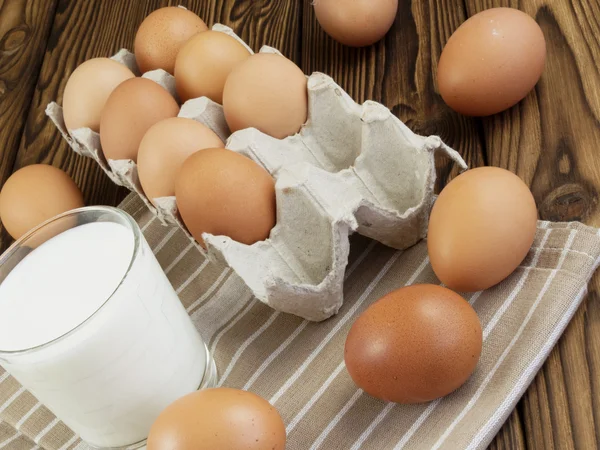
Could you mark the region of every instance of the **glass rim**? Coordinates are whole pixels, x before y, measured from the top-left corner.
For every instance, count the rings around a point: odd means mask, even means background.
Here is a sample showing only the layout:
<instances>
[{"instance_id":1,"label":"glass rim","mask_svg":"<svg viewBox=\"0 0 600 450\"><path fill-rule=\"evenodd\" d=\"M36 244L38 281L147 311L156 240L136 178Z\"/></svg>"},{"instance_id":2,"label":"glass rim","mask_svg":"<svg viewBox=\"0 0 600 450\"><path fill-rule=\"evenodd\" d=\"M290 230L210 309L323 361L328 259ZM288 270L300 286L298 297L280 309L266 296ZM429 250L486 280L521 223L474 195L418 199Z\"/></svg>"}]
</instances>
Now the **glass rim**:
<instances>
[{"instance_id":1,"label":"glass rim","mask_svg":"<svg viewBox=\"0 0 600 450\"><path fill-rule=\"evenodd\" d=\"M132 235L134 247L127 268L112 292L107 297L89 316L73 327L59 336L48 341L28 348L13 350L2 350L0 347L0 356L5 355L9 355L13 356L38 351L66 339L91 320L106 306L120 288L132 269L133 264L139 252L141 235L141 231L137 223L130 214L119 208L108 206L88 206L71 210L60 214L49 219L28 231L18 239L4 252L0 256L0 266L4 265L14 254L20 248L25 247L24 243L49 225L67 217L80 215L87 212L103 212L121 217L127 223ZM44 243L63 233L63 231L43 242ZM76 228L75 226L64 231Z\"/></svg>"}]
</instances>

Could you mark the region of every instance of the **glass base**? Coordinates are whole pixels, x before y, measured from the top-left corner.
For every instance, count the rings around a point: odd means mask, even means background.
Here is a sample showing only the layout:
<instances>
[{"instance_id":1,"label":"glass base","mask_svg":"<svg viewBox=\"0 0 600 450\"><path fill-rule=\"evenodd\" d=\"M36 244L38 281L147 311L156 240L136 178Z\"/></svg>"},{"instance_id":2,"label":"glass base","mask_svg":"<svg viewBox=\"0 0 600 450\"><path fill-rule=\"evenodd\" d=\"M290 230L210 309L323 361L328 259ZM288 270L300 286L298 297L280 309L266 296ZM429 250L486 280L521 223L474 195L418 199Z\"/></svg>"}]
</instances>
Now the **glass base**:
<instances>
[{"instance_id":1,"label":"glass base","mask_svg":"<svg viewBox=\"0 0 600 450\"><path fill-rule=\"evenodd\" d=\"M207 358L206 359L205 371L200 384L197 390L201 390L211 388L216 386L218 379L218 374L215 362L206 344L204 344L206 351ZM122 447L96 447L90 444L90 448L96 450L146 450L146 439L145 439L134 444Z\"/></svg>"}]
</instances>

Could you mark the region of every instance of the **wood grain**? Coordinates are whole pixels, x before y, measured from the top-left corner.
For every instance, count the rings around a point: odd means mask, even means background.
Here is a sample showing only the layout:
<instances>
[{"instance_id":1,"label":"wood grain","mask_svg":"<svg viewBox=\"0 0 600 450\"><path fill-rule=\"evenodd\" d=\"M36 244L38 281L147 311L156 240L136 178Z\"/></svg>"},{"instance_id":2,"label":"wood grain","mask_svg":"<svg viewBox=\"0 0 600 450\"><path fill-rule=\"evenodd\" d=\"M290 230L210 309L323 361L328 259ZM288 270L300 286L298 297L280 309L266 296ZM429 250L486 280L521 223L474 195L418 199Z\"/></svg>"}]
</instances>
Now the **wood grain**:
<instances>
[{"instance_id":1,"label":"wood grain","mask_svg":"<svg viewBox=\"0 0 600 450\"><path fill-rule=\"evenodd\" d=\"M0 186L12 172L37 79L44 55L45 44L53 21L57 1L0 0L0 168ZM0 237L0 248L4 238Z\"/></svg>"},{"instance_id":2,"label":"wood grain","mask_svg":"<svg viewBox=\"0 0 600 450\"><path fill-rule=\"evenodd\" d=\"M0 163L0 183L4 182L7 176L12 172L12 168L29 108L32 94L38 77L39 69L43 59L45 44L53 21L56 2L17 0L13 1L0 1L0 137L2 157Z\"/></svg>"},{"instance_id":3,"label":"wood grain","mask_svg":"<svg viewBox=\"0 0 600 450\"><path fill-rule=\"evenodd\" d=\"M509 450L525 448L525 439L522 427L521 419L518 410L514 410L504 426L500 431L493 442L490 446L490 450Z\"/></svg>"},{"instance_id":4,"label":"wood grain","mask_svg":"<svg viewBox=\"0 0 600 450\"><path fill-rule=\"evenodd\" d=\"M254 51L258 51L264 45L269 45L278 49L289 58L297 62L299 45L301 41L301 34L300 25L302 20L301 11L302 13L301 2L282 0L186 0L170 2L170 3L184 6L198 14L210 27L217 22L231 27Z\"/></svg>"}]
</instances>

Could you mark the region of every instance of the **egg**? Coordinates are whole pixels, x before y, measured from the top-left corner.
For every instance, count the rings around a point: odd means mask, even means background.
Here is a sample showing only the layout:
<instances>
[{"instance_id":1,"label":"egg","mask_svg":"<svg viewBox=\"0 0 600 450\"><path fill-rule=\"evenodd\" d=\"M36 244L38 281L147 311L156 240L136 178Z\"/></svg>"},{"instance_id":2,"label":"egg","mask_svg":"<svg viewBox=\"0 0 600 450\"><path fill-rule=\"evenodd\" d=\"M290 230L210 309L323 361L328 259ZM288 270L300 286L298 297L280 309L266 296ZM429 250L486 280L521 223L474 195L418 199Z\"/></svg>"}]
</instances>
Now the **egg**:
<instances>
[{"instance_id":1,"label":"egg","mask_svg":"<svg viewBox=\"0 0 600 450\"><path fill-rule=\"evenodd\" d=\"M540 78L544 69L546 54L546 44L542 30L533 18L517 9L507 8L492 8L472 16L454 32L444 48L439 61L437 72L437 79L439 91L444 101L454 110L467 116L488 116L502 111L518 103L532 90Z\"/></svg>"},{"instance_id":2,"label":"egg","mask_svg":"<svg viewBox=\"0 0 600 450\"><path fill-rule=\"evenodd\" d=\"M72 179L64 171L49 165L37 164L24 167L12 174L4 184L0 193L0 219L5 228L14 239L18 239L30 230L59 214L84 206L82 193Z\"/></svg>"},{"instance_id":3,"label":"egg","mask_svg":"<svg viewBox=\"0 0 600 450\"><path fill-rule=\"evenodd\" d=\"M277 410L267 401L255 394L246 391L228 388L214 388L194 392L175 401L162 412L151 427L147 441L147 450L284 450L286 445L286 432L284 424Z\"/></svg>"},{"instance_id":4,"label":"egg","mask_svg":"<svg viewBox=\"0 0 600 450\"><path fill-rule=\"evenodd\" d=\"M186 118L175 117L163 120L151 126L144 136L140 144L137 161L139 179L146 195L152 202L154 198L175 196L175 182L181 166L187 157L202 149L209 148L221 148L225 146L220 138L208 127L194 120Z\"/></svg>"},{"instance_id":5,"label":"egg","mask_svg":"<svg viewBox=\"0 0 600 450\"><path fill-rule=\"evenodd\" d=\"M165 7L156 10L146 17L138 29L134 43L134 52L137 64L142 73L157 69L162 69L172 74L174 73L175 60L180 49L187 40L197 33L202 32L208 29L204 21L191 11L178 7Z\"/></svg>"},{"instance_id":6,"label":"egg","mask_svg":"<svg viewBox=\"0 0 600 450\"><path fill-rule=\"evenodd\" d=\"M152 125L164 119L177 116L180 107L170 94L156 82L143 78L134 78L121 83L110 95L102 112L100 126L100 138L103 152L107 159L117 160L128 159L136 161L139 145L144 135Z\"/></svg>"},{"instance_id":7,"label":"egg","mask_svg":"<svg viewBox=\"0 0 600 450\"><path fill-rule=\"evenodd\" d=\"M492 167L482 167L467 171L454 179L443 189L435 203L430 216L427 245L431 264L438 278L450 288L462 292L472 292L486 289L502 281L516 269L528 253L535 237L537 222L537 211L534 198L526 184L516 175L504 169Z\"/></svg>"},{"instance_id":8,"label":"egg","mask_svg":"<svg viewBox=\"0 0 600 450\"><path fill-rule=\"evenodd\" d=\"M241 43L234 38L224 33L216 31L206 31L191 38L182 48L177 57L175 65L175 78L178 95L183 102L190 99L205 96L222 105L223 91L226 79L235 66L249 57L250 53Z\"/></svg>"},{"instance_id":9,"label":"egg","mask_svg":"<svg viewBox=\"0 0 600 450\"><path fill-rule=\"evenodd\" d=\"M124 81L135 76L126 66L108 58L93 58L83 63L76 68L68 79L63 95L63 114L66 128L71 131L80 128L89 128L96 132L100 130L100 123L101 113L109 96L116 87Z\"/></svg>"},{"instance_id":10,"label":"egg","mask_svg":"<svg viewBox=\"0 0 600 450\"><path fill-rule=\"evenodd\" d=\"M308 112L307 81L302 71L291 61L280 55L262 53L251 56L233 70L226 81L223 94L223 102L225 118L232 132L247 128L255 128L273 137L281 139L297 133L306 121Z\"/></svg>"},{"instance_id":11,"label":"egg","mask_svg":"<svg viewBox=\"0 0 600 450\"><path fill-rule=\"evenodd\" d=\"M355 47L363 47L373 44L383 38L394 23L398 8L398 0L314 0L314 9L317 20L325 32L335 40L345 45Z\"/></svg>"},{"instance_id":12,"label":"egg","mask_svg":"<svg viewBox=\"0 0 600 450\"><path fill-rule=\"evenodd\" d=\"M245 156L226 149L206 149L195 153L185 160L177 177L175 192L178 209L184 223L192 235L200 244L205 245L201 234L208 233L227 236L241 243L249 245L267 239L276 222L276 205L274 181L267 171Z\"/></svg>"},{"instance_id":13,"label":"egg","mask_svg":"<svg viewBox=\"0 0 600 450\"><path fill-rule=\"evenodd\" d=\"M353 324L347 337L344 352L345 363L350 376L359 387L372 396L387 401L409 404L427 402L449 394L465 383L477 365L482 350L482 329L477 315L468 302L455 292L437 285L414 285L393 291L371 305Z\"/></svg>"}]
</instances>

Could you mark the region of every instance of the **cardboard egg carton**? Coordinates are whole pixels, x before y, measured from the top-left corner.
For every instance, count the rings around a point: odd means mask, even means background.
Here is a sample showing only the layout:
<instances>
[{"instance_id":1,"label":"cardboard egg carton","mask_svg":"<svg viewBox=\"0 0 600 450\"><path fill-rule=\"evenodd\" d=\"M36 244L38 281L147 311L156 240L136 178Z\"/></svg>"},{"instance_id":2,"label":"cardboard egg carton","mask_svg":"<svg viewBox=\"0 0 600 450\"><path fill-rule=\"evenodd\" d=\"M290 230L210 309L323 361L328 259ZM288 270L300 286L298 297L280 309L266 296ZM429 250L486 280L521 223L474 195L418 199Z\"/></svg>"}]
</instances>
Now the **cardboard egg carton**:
<instances>
[{"instance_id":1,"label":"cardboard egg carton","mask_svg":"<svg viewBox=\"0 0 600 450\"><path fill-rule=\"evenodd\" d=\"M381 104L369 101L360 106L327 75L316 73L308 77L309 118L298 134L281 140L266 135L255 129L238 131L230 136L221 106L206 98L191 99L182 106L179 116L194 119L208 126L224 140L227 148L247 156L270 172L276 181L277 223L267 240L248 246L225 236L203 235L208 251L196 244L199 250L214 260L224 261L242 278L258 299L277 310L297 315L312 321L321 321L337 313L343 302L343 280L349 252L349 234L356 232L398 249L410 247L426 235L430 209L434 200L435 168L434 155L441 152L453 160L464 170L467 166L458 153L443 143L438 136L423 137L414 133ZM166 226L178 226L187 232L179 217L174 196L150 200L144 196L134 161L106 161L100 147L99 135L88 129L66 131L60 106L51 102L46 111L75 152L94 158L115 183L126 187L140 195L152 211ZM161 69L142 75L159 83L174 95L174 78ZM113 57L137 72L133 55L124 49ZM227 26L215 25L212 29L230 34L242 42ZM278 52L270 47L263 47L260 52Z\"/></svg>"}]
</instances>

